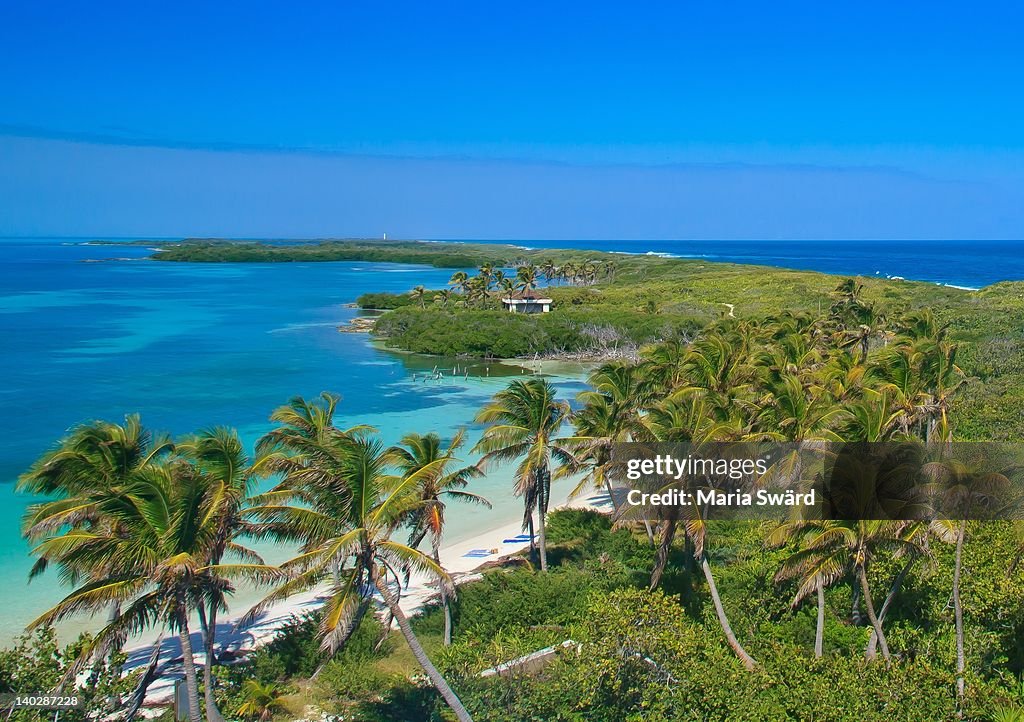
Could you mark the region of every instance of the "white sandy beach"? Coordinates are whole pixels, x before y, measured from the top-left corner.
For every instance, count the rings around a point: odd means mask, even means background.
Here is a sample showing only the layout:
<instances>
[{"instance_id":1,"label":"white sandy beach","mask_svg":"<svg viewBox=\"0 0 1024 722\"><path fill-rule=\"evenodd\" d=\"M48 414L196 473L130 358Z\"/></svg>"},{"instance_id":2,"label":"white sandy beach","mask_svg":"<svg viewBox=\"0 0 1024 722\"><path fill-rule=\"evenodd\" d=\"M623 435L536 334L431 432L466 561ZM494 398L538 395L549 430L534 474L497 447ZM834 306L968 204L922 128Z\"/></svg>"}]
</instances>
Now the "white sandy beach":
<instances>
[{"instance_id":1,"label":"white sandy beach","mask_svg":"<svg viewBox=\"0 0 1024 722\"><path fill-rule=\"evenodd\" d=\"M293 619L309 614L320 606L326 589L318 589L294 596L274 606L244 628L237 627L237 621L247 610L241 609L218 621L216 635L219 650L236 653L250 651L271 640ZM528 540L514 540L522 534L521 518L516 518L472 537L444 545L440 549L441 564L458 584L475 578L475 571L482 565L522 551L529 546ZM174 663L181 657L181 647L176 635L165 634L160 644L159 663L167 666L166 672L150 686L146 699L146 707L158 707L170 703L175 682L183 676ZM400 605L407 614L415 614L437 594L436 582L423 573L413 574L402 595ZM607 493L589 492L570 500L564 497L556 508L587 508L610 512L611 506ZM151 659L159 633L152 633L147 641L130 647L125 672L145 667ZM201 651L201 639L198 630L191 635L196 664L206 663Z\"/></svg>"}]
</instances>

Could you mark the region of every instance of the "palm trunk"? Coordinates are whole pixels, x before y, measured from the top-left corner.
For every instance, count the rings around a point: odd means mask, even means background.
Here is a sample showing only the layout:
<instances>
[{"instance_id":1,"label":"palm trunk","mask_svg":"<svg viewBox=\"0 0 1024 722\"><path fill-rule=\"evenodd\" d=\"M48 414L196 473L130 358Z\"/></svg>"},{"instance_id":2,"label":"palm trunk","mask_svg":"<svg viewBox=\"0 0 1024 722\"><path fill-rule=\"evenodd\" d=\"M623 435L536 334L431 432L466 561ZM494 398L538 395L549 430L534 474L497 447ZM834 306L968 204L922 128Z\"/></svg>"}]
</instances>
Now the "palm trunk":
<instances>
[{"instance_id":1,"label":"palm trunk","mask_svg":"<svg viewBox=\"0 0 1024 722\"><path fill-rule=\"evenodd\" d=\"M209 626L206 613L205 606L201 603L197 608L197 612L200 628L201 638L203 641L205 649L205 643L209 635Z\"/></svg>"},{"instance_id":2,"label":"palm trunk","mask_svg":"<svg viewBox=\"0 0 1024 722\"><path fill-rule=\"evenodd\" d=\"M859 626L862 622L862 618L860 608L860 598L861 592L859 586L859 581L854 573L854 578L851 583L851 613L850 620L852 625Z\"/></svg>"},{"instance_id":3,"label":"palm trunk","mask_svg":"<svg viewBox=\"0 0 1024 722\"><path fill-rule=\"evenodd\" d=\"M966 531L966 521L961 521L959 526L956 543L955 562L953 580L953 596L956 642L957 686L958 706L962 702L965 691L965 660L964 643L963 612L960 594L960 582L962 571L962 557Z\"/></svg>"},{"instance_id":4,"label":"palm trunk","mask_svg":"<svg viewBox=\"0 0 1024 722\"><path fill-rule=\"evenodd\" d=\"M530 537L529 548L529 552L531 564L539 564L539 557L537 548L534 519L532 510L527 518L527 530Z\"/></svg>"},{"instance_id":5,"label":"palm trunk","mask_svg":"<svg viewBox=\"0 0 1024 722\"><path fill-rule=\"evenodd\" d=\"M884 634L880 620L876 616L866 574L866 569L864 565L858 565L858 575L868 617L874 629L879 641L882 651L882 655L888 664L891 658L886 638ZM874 659L874 654L866 654L866 659Z\"/></svg>"},{"instance_id":6,"label":"palm trunk","mask_svg":"<svg viewBox=\"0 0 1024 722\"><path fill-rule=\"evenodd\" d=\"M649 588L652 591L657 588L666 567L670 550L675 536L677 523L676 514L672 513L670 517L664 521L660 543L656 555L654 567L652 570Z\"/></svg>"},{"instance_id":7,"label":"palm trunk","mask_svg":"<svg viewBox=\"0 0 1024 722\"><path fill-rule=\"evenodd\" d=\"M153 645L149 661L132 693L124 718L125 722L133 722L143 704L149 687L158 675L159 659L164 635L162 631Z\"/></svg>"},{"instance_id":8,"label":"palm trunk","mask_svg":"<svg viewBox=\"0 0 1024 722\"><path fill-rule=\"evenodd\" d=\"M725 612L712 572L706 553L701 555L701 567L708 585L718 619L729 644L740 659L747 670L752 671L757 668L757 663L746 651L735 636Z\"/></svg>"},{"instance_id":9,"label":"palm trunk","mask_svg":"<svg viewBox=\"0 0 1024 722\"><path fill-rule=\"evenodd\" d=\"M546 549L546 522L545 518L546 514L544 509L538 508L538 545L540 557L540 563L541 571L547 571L548 567Z\"/></svg>"},{"instance_id":10,"label":"palm trunk","mask_svg":"<svg viewBox=\"0 0 1024 722\"><path fill-rule=\"evenodd\" d=\"M201 722L202 718L199 702L198 691L198 680L194 661L187 618L187 614L182 610L179 614L179 635L182 651L189 711L189 718L191 722Z\"/></svg>"},{"instance_id":11,"label":"palm trunk","mask_svg":"<svg viewBox=\"0 0 1024 722\"><path fill-rule=\"evenodd\" d=\"M817 589L817 619L815 641L815 657L820 659L823 655L823 646L825 613L825 597L823 585L820 580Z\"/></svg>"},{"instance_id":12,"label":"palm trunk","mask_svg":"<svg viewBox=\"0 0 1024 722\"><path fill-rule=\"evenodd\" d=\"M203 669L204 697L207 722L225 722L217 706L214 693L214 685L213 668L216 662L215 647L216 637L217 607L215 602L210 604L207 632L205 639L205 654L206 662Z\"/></svg>"},{"instance_id":13,"label":"palm trunk","mask_svg":"<svg viewBox=\"0 0 1024 722\"><path fill-rule=\"evenodd\" d=\"M603 476L605 489L608 493L613 512L612 519L618 521L620 505L616 502L615 487L611 479L606 476L607 475Z\"/></svg>"},{"instance_id":14,"label":"palm trunk","mask_svg":"<svg viewBox=\"0 0 1024 722\"><path fill-rule=\"evenodd\" d=\"M440 599L444 615L444 646L450 646L452 635L452 618L446 582L439 578L438 582ZM433 541L433 560L440 568L441 564L439 554L439 538L435 537Z\"/></svg>"},{"instance_id":15,"label":"palm trunk","mask_svg":"<svg viewBox=\"0 0 1024 722\"><path fill-rule=\"evenodd\" d=\"M537 501L538 519L538 542L540 557L541 571L547 571L548 567L547 559L546 538L546 514L548 510L548 505L550 497L550 469L543 468L538 471L539 492Z\"/></svg>"},{"instance_id":16,"label":"palm trunk","mask_svg":"<svg viewBox=\"0 0 1024 722\"><path fill-rule=\"evenodd\" d=\"M879 620L883 625L888 611L905 578L909 572L915 560L910 560L900 571L894 581L878 614ZM878 638L874 630L872 630L866 653L868 657L873 657L877 646Z\"/></svg>"},{"instance_id":17,"label":"palm trunk","mask_svg":"<svg viewBox=\"0 0 1024 722\"><path fill-rule=\"evenodd\" d=\"M91 670L87 681L87 685L95 685L103 668L104 663L113 657L116 652L120 651L124 641L124 632L117 634L110 644L104 646L102 653L95 653ZM107 627L114 625L119 619L121 615L120 602L113 602L108 610ZM111 709L117 709L120 703L119 699L116 694L108 697L107 702Z\"/></svg>"},{"instance_id":18,"label":"palm trunk","mask_svg":"<svg viewBox=\"0 0 1024 722\"><path fill-rule=\"evenodd\" d=\"M643 522L648 540L652 548L656 546L656 539L650 522L647 518L643 518Z\"/></svg>"},{"instance_id":19,"label":"palm trunk","mask_svg":"<svg viewBox=\"0 0 1024 722\"><path fill-rule=\"evenodd\" d=\"M375 581L375 585L396 621L413 654L436 688L448 704L460 722L472 722L472 718L455 693L430 660L413 632L408 620L390 589L378 577Z\"/></svg>"},{"instance_id":20,"label":"palm trunk","mask_svg":"<svg viewBox=\"0 0 1024 722\"><path fill-rule=\"evenodd\" d=\"M409 546L414 549L418 548L427 534L428 529L424 527L410 541Z\"/></svg>"}]
</instances>

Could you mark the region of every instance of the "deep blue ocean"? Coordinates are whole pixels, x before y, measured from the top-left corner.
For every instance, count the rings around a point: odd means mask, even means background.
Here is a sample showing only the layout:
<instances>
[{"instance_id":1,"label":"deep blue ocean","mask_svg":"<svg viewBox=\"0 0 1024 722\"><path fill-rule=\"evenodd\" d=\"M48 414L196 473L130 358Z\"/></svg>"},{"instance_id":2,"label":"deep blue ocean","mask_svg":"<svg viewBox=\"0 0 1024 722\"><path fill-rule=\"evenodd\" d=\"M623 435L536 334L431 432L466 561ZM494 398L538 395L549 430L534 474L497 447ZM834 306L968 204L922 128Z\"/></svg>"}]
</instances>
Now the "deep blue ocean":
<instances>
[{"instance_id":1,"label":"deep blue ocean","mask_svg":"<svg viewBox=\"0 0 1024 722\"><path fill-rule=\"evenodd\" d=\"M652 241L576 240L572 241L508 240L494 243L510 243L530 248L574 248L622 253L661 254L675 257L771 266L829 273L902 278L973 288L1007 280L1024 280L1024 241L728 241Z\"/></svg>"},{"instance_id":2,"label":"deep blue ocean","mask_svg":"<svg viewBox=\"0 0 1024 722\"><path fill-rule=\"evenodd\" d=\"M404 292L416 285L444 287L452 269L381 263L181 264L148 261L149 250L141 247L84 245L81 239L0 239L0 425L0 575L6 582L0 590L0 644L8 640L62 593L53 576L24 585L31 559L18 529L27 498L12 492L15 478L72 425L90 419L121 420L126 413L139 412L148 427L178 435L211 425L235 426L250 443L267 430L269 412L295 394L311 396L328 389L342 394L341 424L372 423L390 444L409 431L436 431L446 437L469 425L481 405L522 369L496 364L475 363L451 376L453 361L391 353L372 345L367 336L336 331L359 311L347 305L366 291ZM528 247L570 247L637 253L653 253L818 270L832 273L893 276L968 287L1024 278L1022 244L1007 242L786 242L514 241ZM477 490L494 501L495 510L466 509L450 515L452 539L468 536L518 517L520 506L511 493L510 472L501 469L482 480ZM543 368L566 398L582 390L582 368L546 362ZM444 380L427 382L422 379L436 365L446 372Z\"/></svg>"}]
</instances>

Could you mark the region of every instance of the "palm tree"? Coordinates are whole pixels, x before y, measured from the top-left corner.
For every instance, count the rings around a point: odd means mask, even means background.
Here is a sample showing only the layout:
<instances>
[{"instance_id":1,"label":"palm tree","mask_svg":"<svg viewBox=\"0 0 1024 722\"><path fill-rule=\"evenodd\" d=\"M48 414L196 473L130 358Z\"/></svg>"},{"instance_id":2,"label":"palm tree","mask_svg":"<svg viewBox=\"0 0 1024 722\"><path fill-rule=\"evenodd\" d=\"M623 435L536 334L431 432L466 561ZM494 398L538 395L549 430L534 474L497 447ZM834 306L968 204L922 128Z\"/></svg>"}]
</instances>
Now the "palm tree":
<instances>
[{"instance_id":1,"label":"palm tree","mask_svg":"<svg viewBox=\"0 0 1024 722\"><path fill-rule=\"evenodd\" d=\"M965 375L956 362L959 346L934 338L919 345L921 356L921 366L920 371L924 385L924 394L922 398L922 413L925 419L925 431L924 440L928 443L947 440L951 436L948 413L952 397L965 384Z\"/></svg>"},{"instance_id":2,"label":"palm tree","mask_svg":"<svg viewBox=\"0 0 1024 722\"><path fill-rule=\"evenodd\" d=\"M715 407L713 396L707 389L696 387L685 387L677 390L669 398L649 409L644 421L646 441L688 443L700 445L725 439L743 424L738 418L729 418L722 413L727 410ZM687 507L672 506L662 524L662 535L651 576L650 589L656 589L667 563L670 549L681 521L688 546L688 553L696 562L705 578L718 620L728 643L748 670L756 669L757 664L753 657L745 650L732 629L716 584L707 551L708 531L706 511L695 506ZM735 413L738 407L730 406L727 413Z\"/></svg>"},{"instance_id":3,"label":"palm tree","mask_svg":"<svg viewBox=\"0 0 1024 722\"><path fill-rule=\"evenodd\" d=\"M889 390L893 406L899 410L901 431L908 436L912 430L926 442L946 440L950 436L948 412L952 397L964 384L964 374L956 363L958 347L945 340L947 326L939 326L928 310L904 317L898 322L894 344L885 349L871 369L871 375L881 383L880 388Z\"/></svg>"},{"instance_id":4,"label":"palm tree","mask_svg":"<svg viewBox=\"0 0 1024 722\"><path fill-rule=\"evenodd\" d=\"M481 281L482 287L485 294L488 292L495 281L495 270L492 263L484 263L478 271L478 277Z\"/></svg>"},{"instance_id":5,"label":"palm tree","mask_svg":"<svg viewBox=\"0 0 1024 722\"><path fill-rule=\"evenodd\" d=\"M269 533L300 544L299 555L281 566L291 577L246 614L247 621L275 602L327 582L330 591L321 622L322 647L335 652L359 625L376 590L399 627L417 661L460 720L472 720L459 699L426 655L398 602L404 570L425 572L450 585L450 577L430 557L391 538L401 523L422 503L416 492L421 479L433 471L433 466L401 477L388 473L396 461L394 451L385 449L366 427L345 431L333 427L333 415L338 397L324 393L319 404L309 404L299 397L273 414L282 426L266 435L258 447L268 455L262 467L283 477L278 485L259 498L260 504L250 512L264 523Z\"/></svg>"},{"instance_id":6,"label":"palm tree","mask_svg":"<svg viewBox=\"0 0 1024 722\"><path fill-rule=\"evenodd\" d=\"M528 294L536 287L538 282L537 275L537 269L532 265L524 265L517 270L516 279L516 287Z\"/></svg>"},{"instance_id":7,"label":"palm tree","mask_svg":"<svg viewBox=\"0 0 1024 722\"><path fill-rule=\"evenodd\" d=\"M546 259L540 264L539 269L540 272L544 277L548 285L551 285L555 279L558 271L558 268L551 259Z\"/></svg>"},{"instance_id":8,"label":"palm tree","mask_svg":"<svg viewBox=\"0 0 1024 722\"><path fill-rule=\"evenodd\" d=\"M769 385L769 394L758 412L757 422L761 430L751 436L777 441L802 443L808 441L842 441L835 428L846 419L848 412L836 403L832 397L819 385L803 382L797 374L785 373Z\"/></svg>"},{"instance_id":9,"label":"palm tree","mask_svg":"<svg viewBox=\"0 0 1024 722\"><path fill-rule=\"evenodd\" d=\"M841 348L858 348L860 353L858 363L862 365L866 363L869 351L870 339L881 331L885 323L885 318L870 305L858 304L849 307L845 321L846 325L839 333L839 344Z\"/></svg>"},{"instance_id":10,"label":"palm tree","mask_svg":"<svg viewBox=\"0 0 1024 722\"><path fill-rule=\"evenodd\" d=\"M616 266L614 262L606 259L601 265L601 271L603 278L610 280L614 280L615 270L616 272Z\"/></svg>"},{"instance_id":11,"label":"palm tree","mask_svg":"<svg viewBox=\"0 0 1024 722\"><path fill-rule=\"evenodd\" d=\"M393 449L395 464L403 478L413 476L417 478L417 494L419 501L406 521L410 528L410 547L416 549L428 534L431 539L432 558L437 566L441 566L439 551L445 523L446 500L478 504L491 508L490 502L483 497L464 490L470 480L482 476L482 471L476 466L453 467L459 462L454 453L464 444L464 431L460 431L443 451L440 436L434 433L423 435L411 433L402 438L401 445ZM447 585L439 579L439 592L444 615L444 643L447 647L451 642L452 622Z\"/></svg>"},{"instance_id":12,"label":"palm tree","mask_svg":"<svg viewBox=\"0 0 1024 722\"><path fill-rule=\"evenodd\" d=\"M81 612L92 613L116 601L122 605L122 613L83 647L81 661L112 639L122 639L159 621L178 633L182 650L190 719L197 722L202 718L189 624L189 615L212 596L230 589L229 578L240 575L259 582L279 577L279 571L266 565L211 563L219 535L222 487L185 461L174 460L140 469L126 483L115 488L100 490L89 500L99 518L111 520L88 530L72 527L45 537L33 551L71 570L96 570L82 575L82 583L65 598L30 624L30 629L53 624Z\"/></svg>"},{"instance_id":13,"label":"palm tree","mask_svg":"<svg viewBox=\"0 0 1024 722\"><path fill-rule=\"evenodd\" d=\"M451 277L448 284L465 292L468 275L465 271L456 271Z\"/></svg>"},{"instance_id":14,"label":"palm tree","mask_svg":"<svg viewBox=\"0 0 1024 722\"><path fill-rule=\"evenodd\" d=\"M492 279L492 286L497 289L499 293L504 289L506 280L507 280L504 272L500 269L493 270Z\"/></svg>"},{"instance_id":15,"label":"palm tree","mask_svg":"<svg viewBox=\"0 0 1024 722\"><path fill-rule=\"evenodd\" d=\"M250 679L243 682L241 688L242 701L237 710L237 714L243 718L266 722L276 714L285 710L283 699L283 690L274 682L262 683L257 680Z\"/></svg>"},{"instance_id":16,"label":"palm tree","mask_svg":"<svg viewBox=\"0 0 1024 722\"><path fill-rule=\"evenodd\" d=\"M859 520L802 520L775 532L770 539L779 540L789 537L801 539L801 547L786 560L780 573L784 577L795 577L802 580L801 589L809 593L817 587L827 587L840 578L852 573L858 581L870 621L882 651L883 658L888 662L891 656L880 618L876 613L868 580L869 565L879 552L884 550L919 555L925 553L913 534L907 534L912 523L903 521ZM870 647L865 656L873 659L874 653Z\"/></svg>"},{"instance_id":17,"label":"palm tree","mask_svg":"<svg viewBox=\"0 0 1024 722\"><path fill-rule=\"evenodd\" d=\"M955 458L944 458L925 465L924 472L934 495L937 507L945 518L932 523L945 531L944 540L955 543L954 566L952 585L956 644L957 688L958 701L962 702L965 691L965 661L963 607L961 597L961 581L963 570L963 551L967 535L968 519L980 509L987 509L1004 501L1011 482L1006 474L991 471L991 459L969 461Z\"/></svg>"},{"instance_id":18,"label":"palm tree","mask_svg":"<svg viewBox=\"0 0 1024 722\"><path fill-rule=\"evenodd\" d=\"M178 450L198 472L203 475L212 487L214 533L209 554L209 564L219 565L226 556L257 565L265 565L264 560L239 543L238 539L247 534L256 534L257 528L247 520L249 502L257 484L255 469L260 463L259 458L251 464L236 431L224 428L214 428L202 432L179 443ZM206 661L203 670L206 713L208 722L218 722L223 719L216 705L212 672L216 662L215 646L218 614L226 605L226 594L232 590L226 581L211 577L205 585L209 595L205 603L198 606L199 618L203 633Z\"/></svg>"},{"instance_id":19,"label":"palm tree","mask_svg":"<svg viewBox=\"0 0 1024 722\"><path fill-rule=\"evenodd\" d=\"M577 265L570 261L568 261L562 265L560 269L560 276L567 282L572 285L575 285L577 278Z\"/></svg>"},{"instance_id":20,"label":"palm tree","mask_svg":"<svg viewBox=\"0 0 1024 722\"><path fill-rule=\"evenodd\" d=\"M464 289L464 294L467 301L470 304L478 301L481 305L487 301L487 292L484 280L480 277L475 277L469 279L466 283Z\"/></svg>"},{"instance_id":21,"label":"palm tree","mask_svg":"<svg viewBox=\"0 0 1024 722\"><path fill-rule=\"evenodd\" d=\"M639 365L641 372L652 387L658 389L666 395L681 385L684 379L685 365L689 349L687 341L681 338L673 338L642 350Z\"/></svg>"},{"instance_id":22,"label":"palm tree","mask_svg":"<svg viewBox=\"0 0 1024 722\"><path fill-rule=\"evenodd\" d=\"M472 451L484 453L481 463L519 461L516 471L516 494L524 499L524 527L530 528L532 541L533 515L536 510L538 519L538 543L541 569L547 571L546 538L546 517L550 495L550 488L553 462L574 469L578 468L578 463L571 450L557 439L557 435L571 414L568 403L556 400L554 388L544 379L531 379L526 381L517 380L495 395L492 401L477 414L475 421L489 425Z\"/></svg>"},{"instance_id":23,"label":"palm tree","mask_svg":"<svg viewBox=\"0 0 1024 722\"><path fill-rule=\"evenodd\" d=\"M797 578L798 586L792 605L795 609L813 590L817 598L816 630L814 650L816 659L823 656L825 612L825 588L842 576L829 573L828 565L836 562L835 557L816 556L798 560L795 555L783 563L775 578L777 582ZM782 546L799 539L801 551L806 548L806 543L813 539L813 527L801 522L788 522L781 524L767 536L766 542L767 546Z\"/></svg>"},{"instance_id":24,"label":"palm tree","mask_svg":"<svg viewBox=\"0 0 1024 722\"><path fill-rule=\"evenodd\" d=\"M409 294L418 302L421 308L425 308L426 288L421 285L417 285Z\"/></svg>"},{"instance_id":25,"label":"palm tree","mask_svg":"<svg viewBox=\"0 0 1024 722\"><path fill-rule=\"evenodd\" d=\"M885 327L885 317L874 309L873 305L864 302L860 297L864 286L853 279L845 279L833 292L834 301L830 308L830 319L835 329L834 338L840 348L851 349L859 349L859 362L862 366L867 359L871 337L879 333Z\"/></svg>"},{"instance_id":26,"label":"palm tree","mask_svg":"<svg viewBox=\"0 0 1024 722\"><path fill-rule=\"evenodd\" d=\"M848 403L847 407L848 415L842 427L842 437L848 441L879 442L892 440L897 437L900 428L901 412L890 408L887 392L864 387L861 391L861 397Z\"/></svg>"},{"instance_id":27,"label":"palm tree","mask_svg":"<svg viewBox=\"0 0 1024 722\"><path fill-rule=\"evenodd\" d=\"M42 456L19 478L17 489L21 492L58 498L29 505L24 518L24 532L27 538L36 541L58 531L66 525L91 526L111 521L100 516L97 509L91 502L99 493L120 487L140 471L166 458L175 448L169 439L155 436L143 427L138 415L127 416L124 425L101 421L90 422L77 426L52 450ZM49 560L40 556L32 572L32 577L44 571Z\"/></svg>"},{"instance_id":28,"label":"palm tree","mask_svg":"<svg viewBox=\"0 0 1024 722\"><path fill-rule=\"evenodd\" d=\"M694 509L688 509L684 524L686 534L693 544L693 556L697 561L705 578L718 620L728 643L748 671L753 671L757 666L757 662L743 647L732 629L725 610L721 596L718 590L710 564L707 548L708 524L706 516L706 510Z\"/></svg>"},{"instance_id":29,"label":"palm tree","mask_svg":"<svg viewBox=\"0 0 1024 722\"><path fill-rule=\"evenodd\" d=\"M597 273L597 267L595 263L589 259L584 261L580 268L580 273L584 281L587 285L591 285L596 281Z\"/></svg>"},{"instance_id":30,"label":"palm tree","mask_svg":"<svg viewBox=\"0 0 1024 722\"><path fill-rule=\"evenodd\" d=\"M587 484L606 489L613 507L618 509L611 478L605 472L611 457L611 448L614 443L629 441L642 431L641 410L646 403L650 387L645 381L642 371L637 365L621 363L604 364L592 373L588 381L593 389L579 393L577 399L581 406L572 416L575 434L562 442L576 453L578 462L590 470L580 480L572 495L579 494Z\"/></svg>"},{"instance_id":31,"label":"palm tree","mask_svg":"<svg viewBox=\"0 0 1024 722\"><path fill-rule=\"evenodd\" d=\"M52 450L42 456L19 478L17 490L38 496L57 497L28 505L23 518L23 535L34 544L67 529L104 530L112 534L118 533L115 518L101 514L97 502L105 494L122 487L139 472L161 462L174 450L170 439L154 435L143 427L139 415L129 415L123 425L104 421L94 421L77 426ZM106 577L109 571L100 565L90 564L83 568L71 568L64 561L61 571L73 585L91 576L98 581ZM30 579L42 574L52 560L48 555L39 554L30 574ZM107 647L97 650L98 657L118 650L124 639L111 638ZM109 606L108 624L120 617L120 604L115 601Z\"/></svg>"}]
</instances>

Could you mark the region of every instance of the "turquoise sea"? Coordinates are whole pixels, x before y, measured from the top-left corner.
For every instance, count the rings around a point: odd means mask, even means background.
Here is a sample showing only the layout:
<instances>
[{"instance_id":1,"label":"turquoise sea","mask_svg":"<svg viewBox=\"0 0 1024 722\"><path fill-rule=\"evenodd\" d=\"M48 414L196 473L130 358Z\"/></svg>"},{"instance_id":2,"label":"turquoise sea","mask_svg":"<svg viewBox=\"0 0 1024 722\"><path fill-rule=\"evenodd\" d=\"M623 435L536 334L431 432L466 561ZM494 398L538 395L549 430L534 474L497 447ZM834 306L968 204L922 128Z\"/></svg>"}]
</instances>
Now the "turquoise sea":
<instances>
[{"instance_id":1,"label":"turquoise sea","mask_svg":"<svg viewBox=\"0 0 1024 722\"><path fill-rule=\"evenodd\" d=\"M388 443L397 442L404 433L436 431L446 438L470 423L479 406L523 369L497 364L469 364L470 377L450 375L454 361L392 353L377 348L365 334L339 333L336 329L360 311L347 305L363 292L380 290L403 292L418 284L441 288L453 271L411 265L364 263L265 264L174 264L143 260L151 252L143 248L82 245L79 240L0 240L0 329L4 350L0 360L0 554L0 645L15 637L29 620L62 594L53 574L26 584L31 559L19 532L20 517L29 499L12 491L15 478L73 424L90 419L120 420L126 413L139 412L148 427L180 435L210 425L233 425L250 443L269 428L268 414L295 394L313 396L326 389L341 393L341 424L374 424ZM520 502L512 497L509 471L500 469L479 482L476 490L492 500L495 509L463 508L450 514L450 540L459 540L520 516ZM563 367L551 378L566 398L583 389L581 367ZM426 382L421 379L437 364L446 372L443 380ZM280 560L284 552L268 550L270 560Z\"/></svg>"}]
</instances>

